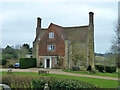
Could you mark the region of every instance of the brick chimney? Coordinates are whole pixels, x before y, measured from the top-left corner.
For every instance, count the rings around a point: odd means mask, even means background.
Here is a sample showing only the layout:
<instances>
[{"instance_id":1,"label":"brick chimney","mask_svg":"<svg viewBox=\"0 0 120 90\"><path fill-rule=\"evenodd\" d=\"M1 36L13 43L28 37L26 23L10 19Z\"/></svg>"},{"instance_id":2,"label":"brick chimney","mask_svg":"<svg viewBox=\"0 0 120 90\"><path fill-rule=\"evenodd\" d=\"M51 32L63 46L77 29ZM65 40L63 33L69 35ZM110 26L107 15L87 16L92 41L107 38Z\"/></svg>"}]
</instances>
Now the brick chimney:
<instances>
[{"instance_id":1,"label":"brick chimney","mask_svg":"<svg viewBox=\"0 0 120 90\"><path fill-rule=\"evenodd\" d=\"M37 23L36 32L36 36L40 33L41 25L41 20L42 20L39 16L37 19Z\"/></svg>"},{"instance_id":2,"label":"brick chimney","mask_svg":"<svg viewBox=\"0 0 120 90\"><path fill-rule=\"evenodd\" d=\"M40 27L41 29L41 21L42 19L38 17L37 20L37 27Z\"/></svg>"},{"instance_id":3,"label":"brick chimney","mask_svg":"<svg viewBox=\"0 0 120 90\"><path fill-rule=\"evenodd\" d=\"M94 25L94 13L93 12L89 12L89 25Z\"/></svg>"}]
</instances>

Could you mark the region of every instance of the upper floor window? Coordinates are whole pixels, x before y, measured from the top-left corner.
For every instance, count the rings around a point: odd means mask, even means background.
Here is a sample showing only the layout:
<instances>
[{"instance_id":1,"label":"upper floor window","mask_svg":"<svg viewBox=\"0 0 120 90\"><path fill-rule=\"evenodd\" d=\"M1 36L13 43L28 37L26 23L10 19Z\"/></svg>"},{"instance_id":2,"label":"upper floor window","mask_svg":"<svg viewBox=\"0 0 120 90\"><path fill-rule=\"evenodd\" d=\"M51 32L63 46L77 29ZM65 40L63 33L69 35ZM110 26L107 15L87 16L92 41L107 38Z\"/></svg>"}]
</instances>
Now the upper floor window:
<instances>
[{"instance_id":1,"label":"upper floor window","mask_svg":"<svg viewBox=\"0 0 120 90\"><path fill-rule=\"evenodd\" d=\"M50 33L49 34L49 38L54 38L54 33L52 32Z\"/></svg>"},{"instance_id":2,"label":"upper floor window","mask_svg":"<svg viewBox=\"0 0 120 90\"><path fill-rule=\"evenodd\" d=\"M55 49L55 45L49 45L47 46L48 50L49 51L54 51Z\"/></svg>"}]
</instances>

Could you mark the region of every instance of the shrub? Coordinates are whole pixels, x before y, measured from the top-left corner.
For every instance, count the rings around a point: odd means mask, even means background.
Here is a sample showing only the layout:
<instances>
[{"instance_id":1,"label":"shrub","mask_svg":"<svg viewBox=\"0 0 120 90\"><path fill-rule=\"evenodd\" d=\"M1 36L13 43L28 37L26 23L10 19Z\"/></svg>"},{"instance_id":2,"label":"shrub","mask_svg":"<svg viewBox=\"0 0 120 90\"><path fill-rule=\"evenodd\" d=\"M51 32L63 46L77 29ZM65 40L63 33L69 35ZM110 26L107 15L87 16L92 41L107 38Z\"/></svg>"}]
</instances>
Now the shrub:
<instances>
[{"instance_id":1,"label":"shrub","mask_svg":"<svg viewBox=\"0 0 120 90\"><path fill-rule=\"evenodd\" d=\"M34 90L43 90L45 86L46 83L48 83L48 85L50 88L50 90L72 90L80 88L97 88L97 87L91 84L83 82L84 81L80 81L75 79L67 79L55 77L39 77L25 76L10 74L12 75L4 75L2 78L2 83L6 84L12 88L18 88L16 89L21 88L34 88Z\"/></svg>"},{"instance_id":2,"label":"shrub","mask_svg":"<svg viewBox=\"0 0 120 90\"><path fill-rule=\"evenodd\" d=\"M111 73L116 71L116 67L114 66L105 66L105 68L106 72ZM104 68L104 66L102 65L95 65L95 68L101 72L103 72Z\"/></svg>"},{"instance_id":3,"label":"shrub","mask_svg":"<svg viewBox=\"0 0 120 90\"><path fill-rule=\"evenodd\" d=\"M20 58L20 68L23 69L32 67L36 67L36 58Z\"/></svg>"},{"instance_id":4,"label":"shrub","mask_svg":"<svg viewBox=\"0 0 120 90\"><path fill-rule=\"evenodd\" d=\"M1 61L0 59L0 65L4 65L8 62L7 61L6 59L2 59Z\"/></svg>"},{"instance_id":5,"label":"shrub","mask_svg":"<svg viewBox=\"0 0 120 90\"><path fill-rule=\"evenodd\" d=\"M72 67L72 70L75 71L80 71L80 68L78 67Z\"/></svg>"},{"instance_id":6,"label":"shrub","mask_svg":"<svg viewBox=\"0 0 120 90\"><path fill-rule=\"evenodd\" d=\"M32 77L30 76L25 76L10 74L12 75L8 75L2 76L2 83L3 83L11 87L11 88L30 88L31 86ZM16 90L17 90L18 89L16 89ZM22 89L20 89L20 90L21 90Z\"/></svg>"},{"instance_id":7,"label":"shrub","mask_svg":"<svg viewBox=\"0 0 120 90\"><path fill-rule=\"evenodd\" d=\"M90 64L87 69L87 71L91 71L92 70Z\"/></svg>"},{"instance_id":8,"label":"shrub","mask_svg":"<svg viewBox=\"0 0 120 90\"><path fill-rule=\"evenodd\" d=\"M96 88L94 85L87 83L74 79L64 79L60 78L62 79L58 78L48 77L47 78L46 80L42 78L37 80L33 80L32 85L33 83L33 87L38 89L39 88L41 90L43 90L45 85L45 83L49 82L48 83L48 87L49 86L51 90L72 90L82 88Z\"/></svg>"},{"instance_id":9,"label":"shrub","mask_svg":"<svg viewBox=\"0 0 120 90\"><path fill-rule=\"evenodd\" d=\"M116 72L116 67L114 66L106 66L105 69L106 67L106 72L113 73L111 72Z\"/></svg>"}]
</instances>

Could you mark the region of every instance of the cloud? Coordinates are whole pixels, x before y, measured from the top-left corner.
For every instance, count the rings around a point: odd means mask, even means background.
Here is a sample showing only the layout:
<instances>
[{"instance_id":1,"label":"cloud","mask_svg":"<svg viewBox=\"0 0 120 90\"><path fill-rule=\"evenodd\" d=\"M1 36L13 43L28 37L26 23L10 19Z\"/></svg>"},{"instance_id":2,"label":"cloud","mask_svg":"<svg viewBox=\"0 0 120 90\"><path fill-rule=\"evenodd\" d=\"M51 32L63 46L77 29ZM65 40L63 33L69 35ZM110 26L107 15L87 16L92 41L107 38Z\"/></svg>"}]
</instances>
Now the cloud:
<instances>
[{"instance_id":1,"label":"cloud","mask_svg":"<svg viewBox=\"0 0 120 90\"><path fill-rule=\"evenodd\" d=\"M22 3L24 2L18 3L10 3L6 2L2 3L2 26L3 34L2 32L3 38L3 43L2 47L4 47L8 44L14 45L23 43L24 42L31 43L31 47L32 45L32 43L35 37L36 19L38 16L42 18L42 27L48 27L51 22L63 26L75 26L88 25L89 15L88 13L91 11L95 12L94 13L95 19L95 32L96 52L104 52L110 47L110 43L109 39L111 35L113 32L113 27L114 27L113 23L116 19L117 17L117 13L116 6L117 8L117 3L99 3L99 4L95 2L91 3L80 2L76 3L70 3L74 1L72 0L68 3L65 3L69 1L65 0L67 1L57 1L53 3L48 1L49 2L44 2L35 3L37 2L31 3ZM104 35L104 39L100 37ZM104 46L105 46L105 48L101 48Z\"/></svg>"}]
</instances>

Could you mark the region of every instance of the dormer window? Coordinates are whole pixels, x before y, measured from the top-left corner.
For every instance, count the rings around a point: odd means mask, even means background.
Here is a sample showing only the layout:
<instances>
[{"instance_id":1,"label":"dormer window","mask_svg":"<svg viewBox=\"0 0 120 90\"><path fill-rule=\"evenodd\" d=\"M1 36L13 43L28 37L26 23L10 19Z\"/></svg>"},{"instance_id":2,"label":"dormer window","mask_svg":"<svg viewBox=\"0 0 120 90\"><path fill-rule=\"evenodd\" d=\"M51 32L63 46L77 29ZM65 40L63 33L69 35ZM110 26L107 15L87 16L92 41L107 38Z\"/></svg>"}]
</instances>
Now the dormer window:
<instances>
[{"instance_id":1,"label":"dormer window","mask_svg":"<svg viewBox=\"0 0 120 90\"><path fill-rule=\"evenodd\" d=\"M54 38L54 33L52 32L50 33L49 34L49 38Z\"/></svg>"}]
</instances>

